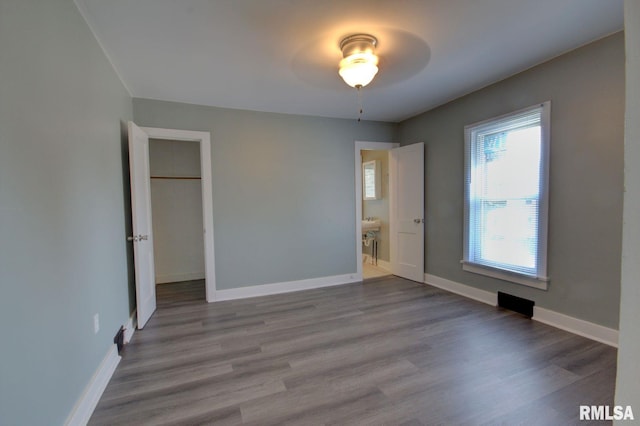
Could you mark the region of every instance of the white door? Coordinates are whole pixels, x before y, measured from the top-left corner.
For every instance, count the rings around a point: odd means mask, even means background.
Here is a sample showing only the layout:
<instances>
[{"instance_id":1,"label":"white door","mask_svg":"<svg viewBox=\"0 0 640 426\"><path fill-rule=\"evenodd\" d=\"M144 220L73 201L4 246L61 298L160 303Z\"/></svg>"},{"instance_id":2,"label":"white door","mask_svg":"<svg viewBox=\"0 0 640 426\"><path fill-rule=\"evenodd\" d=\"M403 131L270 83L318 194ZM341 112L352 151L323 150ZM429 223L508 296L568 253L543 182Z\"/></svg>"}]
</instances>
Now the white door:
<instances>
[{"instance_id":1,"label":"white door","mask_svg":"<svg viewBox=\"0 0 640 426\"><path fill-rule=\"evenodd\" d=\"M391 272L395 275L415 281L424 282L424 143L419 143L390 150L390 162L389 166L390 176L390 238Z\"/></svg>"},{"instance_id":2,"label":"white door","mask_svg":"<svg viewBox=\"0 0 640 426\"><path fill-rule=\"evenodd\" d=\"M129 136L129 154L131 189L133 236L129 237L134 246L134 256L138 328L143 328L156 308L156 299L151 207L149 156L149 139L147 134L132 122L128 122Z\"/></svg>"}]
</instances>

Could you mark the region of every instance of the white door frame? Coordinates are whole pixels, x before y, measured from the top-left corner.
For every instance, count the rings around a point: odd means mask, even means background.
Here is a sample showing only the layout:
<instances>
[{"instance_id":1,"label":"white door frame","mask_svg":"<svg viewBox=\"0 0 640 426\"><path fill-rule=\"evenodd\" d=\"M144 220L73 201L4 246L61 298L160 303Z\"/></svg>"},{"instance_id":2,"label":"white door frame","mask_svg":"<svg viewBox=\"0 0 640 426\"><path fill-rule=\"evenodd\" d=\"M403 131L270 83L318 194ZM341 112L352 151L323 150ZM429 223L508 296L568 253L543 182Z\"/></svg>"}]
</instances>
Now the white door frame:
<instances>
[{"instance_id":1,"label":"white door frame","mask_svg":"<svg viewBox=\"0 0 640 426\"><path fill-rule=\"evenodd\" d=\"M206 298L207 302L211 302L215 301L216 289L214 245L213 211L212 190L211 140L209 132L205 132L181 130L144 127L140 128L148 135L150 139L157 139L190 142L198 142L200 146L200 150L203 216L203 225L205 269Z\"/></svg>"},{"instance_id":2,"label":"white door frame","mask_svg":"<svg viewBox=\"0 0 640 426\"><path fill-rule=\"evenodd\" d=\"M361 150L389 150L401 146L397 143L383 142L355 141L355 208L355 222L356 226L355 233L356 249L357 271L356 277L359 281L363 281L362 252L362 163Z\"/></svg>"}]
</instances>

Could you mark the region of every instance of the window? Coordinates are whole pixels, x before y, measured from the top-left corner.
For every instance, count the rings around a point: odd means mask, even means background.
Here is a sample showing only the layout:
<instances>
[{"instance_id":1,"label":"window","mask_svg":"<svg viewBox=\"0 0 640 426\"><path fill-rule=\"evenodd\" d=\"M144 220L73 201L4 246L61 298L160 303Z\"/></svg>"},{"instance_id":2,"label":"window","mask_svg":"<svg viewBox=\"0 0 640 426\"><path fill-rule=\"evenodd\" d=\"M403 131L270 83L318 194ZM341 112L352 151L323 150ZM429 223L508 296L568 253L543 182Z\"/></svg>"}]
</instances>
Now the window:
<instances>
[{"instance_id":1,"label":"window","mask_svg":"<svg viewBox=\"0 0 640 426\"><path fill-rule=\"evenodd\" d=\"M462 262L464 270L542 289L547 289L547 232L550 101L517 112L471 125L465 127L465 190L464 257Z\"/></svg>"},{"instance_id":2,"label":"window","mask_svg":"<svg viewBox=\"0 0 640 426\"><path fill-rule=\"evenodd\" d=\"M380 165L378 160L371 160L373 161L364 162L362 167L363 169L363 200L377 200L381 198L381 190Z\"/></svg>"}]
</instances>

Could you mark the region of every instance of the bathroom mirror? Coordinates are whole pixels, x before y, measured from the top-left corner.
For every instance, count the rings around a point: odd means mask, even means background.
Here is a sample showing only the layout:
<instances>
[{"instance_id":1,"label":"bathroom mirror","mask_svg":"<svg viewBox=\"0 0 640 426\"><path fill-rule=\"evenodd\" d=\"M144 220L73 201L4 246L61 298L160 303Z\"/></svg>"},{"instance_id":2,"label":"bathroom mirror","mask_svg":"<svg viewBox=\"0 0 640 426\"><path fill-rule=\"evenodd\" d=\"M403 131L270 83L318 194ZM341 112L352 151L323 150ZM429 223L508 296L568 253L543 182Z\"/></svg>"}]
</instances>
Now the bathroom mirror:
<instances>
[{"instance_id":1,"label":"bathroom mirror","mask_svg":"<svg viewBox=\"0 0 640 426\"><path fill-rule=\"evenodd\" d=\"M381 177L380 162L377 160L364 162L362 166L363 196L363 200L377 200L381 198Z\"/></svg>"}]
</instances>

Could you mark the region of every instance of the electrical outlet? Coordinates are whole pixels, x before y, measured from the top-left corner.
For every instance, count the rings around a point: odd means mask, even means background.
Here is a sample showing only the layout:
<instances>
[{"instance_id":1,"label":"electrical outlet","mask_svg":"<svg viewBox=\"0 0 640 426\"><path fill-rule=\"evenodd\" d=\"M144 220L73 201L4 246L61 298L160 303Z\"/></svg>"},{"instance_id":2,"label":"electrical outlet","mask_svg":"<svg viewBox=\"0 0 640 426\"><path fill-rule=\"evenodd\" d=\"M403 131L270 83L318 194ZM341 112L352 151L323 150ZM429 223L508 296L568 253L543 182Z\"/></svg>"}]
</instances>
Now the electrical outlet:
<instances>
[{"instance_id":1,"label":"electrical outlet","mask_svg":"<svg viewBox=\"0 0 640 426\"><path fill-rule=\"evenodd\" d=\"M100 314L96 313L93 318L94 330L94 334L96 334L98 333L100 328L99 323L99 315Z\"/></svg>"}]
</instances>

